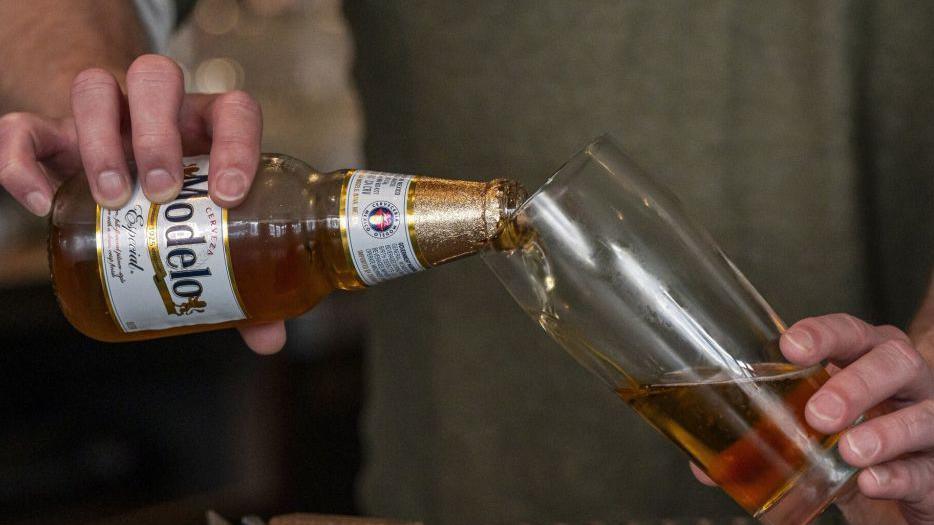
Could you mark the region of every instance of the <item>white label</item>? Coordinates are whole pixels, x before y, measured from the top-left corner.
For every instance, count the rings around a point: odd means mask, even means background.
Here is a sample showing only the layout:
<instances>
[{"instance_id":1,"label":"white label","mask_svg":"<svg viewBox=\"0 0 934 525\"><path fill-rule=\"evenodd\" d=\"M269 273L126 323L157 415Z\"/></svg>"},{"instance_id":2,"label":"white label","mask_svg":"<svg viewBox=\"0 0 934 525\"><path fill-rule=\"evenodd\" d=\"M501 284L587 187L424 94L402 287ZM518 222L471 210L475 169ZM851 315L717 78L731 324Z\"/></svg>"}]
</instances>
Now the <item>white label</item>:
<instances>
[{"instance_id":1,"label":"white label","mask_svg":"<svg viewBox=\"0 0 934 525\"><path fill-rule=\"evenodd\" d=\"M147 200L138 184L129 203L119 210L109 210L98 207L97 246L102 284L113 318L125 332L156 330L188 325L221 323L245 318L246 314L239 299L229 262L226 211L214 203L207 194L208 157L184 158L184 183L179 197L170 203L154 204Z\"/></svg>"},{"instance_id":2,"label":"white label","mask_svg":"<svg viewBox=\"0 0 934 525\"><path fill-rule=\"evenodd\" d=\"M423 270L424 266L418 261L410 234L406 206L408 193L413 176L359 170L352 173L348 180L343 218L350 256L360 278L365 284L370 285Z\"/></svg>"}]
</instances>

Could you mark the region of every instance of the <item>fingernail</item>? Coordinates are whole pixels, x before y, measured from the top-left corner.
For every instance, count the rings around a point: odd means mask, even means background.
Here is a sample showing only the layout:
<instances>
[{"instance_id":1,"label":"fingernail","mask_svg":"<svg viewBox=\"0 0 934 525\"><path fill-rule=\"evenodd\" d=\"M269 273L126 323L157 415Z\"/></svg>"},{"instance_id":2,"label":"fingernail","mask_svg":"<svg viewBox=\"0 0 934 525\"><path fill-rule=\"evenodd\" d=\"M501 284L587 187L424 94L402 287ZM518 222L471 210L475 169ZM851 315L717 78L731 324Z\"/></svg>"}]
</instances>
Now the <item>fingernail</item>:
<instances>
[{"instance_id":1,"label":"fingernail","mask_svg":"<svg viewBox=\"0 0 934 525\"><path fill-rule=\"evenodd\" d=\"M147 173L145 178L146 188L151 200L158 202L165 202L175 197L178 192L178 184L175 178L170 175L169 172L163 169L154 169Z\"/></svg>"},{"instance_id":2,"label":"fingernail","mask_svg":"<svg viewBox=\"0 0 934 525\"><path fill-rule=\"evenodd\" d=\"M49 213L51 205L49 198L45 196L45 194L39 191L35 191L28 194L25 198L25 202L28 209L33 213L39 216L44 216Z\"/></svg>"},{"instance_id":3,"label":"fingernail","mask_svg":"<svg viewBox=\"0 0 934 525\"><path fill-rule=\"evenodd\" d=\"M235 201L241 199L245 194L247 187L247 180L245 175L241 172L237 170L227 170L219 174L215 190L215 194L222 199L228 201Z\"/></svg>"},{"instance_id":4,"label":"fingernail","mask_svg":"<svg viewBox=\"0 0 934 525\"><path fill-rule=\"evenodd\" d=\"M813 345L813 338L809 333L803 330L796 329L792 329L785 332L784 336L787 341L802 352L809 353L812 351Z\"/></svg>"},{"instance_id":5,"label":"fingernail","mask_svg":"<svg viewBox=\"0 0 934 525\"><path fill-rule=\"evenodd\" d=\"M887 469L879 467L872 467L868 469L868 470L875 480L879 486L884 486L888 484L890 480L890 475Z\"/></svg>"},{"instance_id":6,"label":"fingernail","mask_svg":"<svg viewBox=\"0 0 934 525\"><path fill-rule=\"evenodd\" d=\"M871 460L880 449L881 443L876 433L870 430L862 429L857 428L848 432L845 436L848 446L854 453L858 457L863 460Z\"/></svg>"},{"instance_id":7,"label":"fingernail","mask_svg":"<svg viewBox=\"0 0 934 525\"><path fill-rule=\"evenodd\" d=\"M100 195L103 199L113 202L123 201L129 190L128 189L124 177L120 174L114 171L104 171L98 176L97 183L97 188Z\"/></svg>"},{"instance_id":8,"label":"fingernail","mask_svg":"<svg viewBox=\"0 0 934 525\"><path fill-rule=\"evenodd\" d=\"M845 409L843 401L837 395L830 392L819 392L809 402L806 409L814 416L819 419L830 422L836 422L843 416Z\"/></svg>"}]
</instances>

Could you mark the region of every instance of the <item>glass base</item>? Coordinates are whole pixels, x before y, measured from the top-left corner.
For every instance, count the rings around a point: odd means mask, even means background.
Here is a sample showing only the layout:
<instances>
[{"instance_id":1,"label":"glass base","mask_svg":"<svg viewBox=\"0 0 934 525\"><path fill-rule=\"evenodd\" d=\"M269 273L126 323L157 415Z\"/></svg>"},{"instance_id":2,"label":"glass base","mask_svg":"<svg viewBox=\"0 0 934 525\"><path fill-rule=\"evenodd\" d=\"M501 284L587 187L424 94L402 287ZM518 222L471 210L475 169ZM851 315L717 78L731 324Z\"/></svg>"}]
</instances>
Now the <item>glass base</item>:
<instances>
[{"instance_id":1,"label":"glass base","mask_svg":"<svg viewBox=\"0 0 934 525\"><path fill-rule=\"evenodd\" d=\"M836 444L818 461L814 462L808 470L802 473L784 494L754 516L764 525L803 525L810 522L819 515L839 496L847 492L855 483L857 469L845 463L838 452Z\"/></svg>"}]
</instances>

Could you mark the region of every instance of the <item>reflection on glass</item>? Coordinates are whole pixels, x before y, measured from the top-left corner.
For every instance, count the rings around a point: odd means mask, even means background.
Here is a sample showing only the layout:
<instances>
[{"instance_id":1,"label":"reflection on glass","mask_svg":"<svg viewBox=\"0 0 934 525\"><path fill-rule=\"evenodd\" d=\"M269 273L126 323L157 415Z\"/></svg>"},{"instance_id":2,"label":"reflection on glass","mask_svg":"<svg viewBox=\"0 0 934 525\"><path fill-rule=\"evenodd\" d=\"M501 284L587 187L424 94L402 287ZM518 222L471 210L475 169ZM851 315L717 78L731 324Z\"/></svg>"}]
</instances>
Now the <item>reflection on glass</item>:
<instances>
[{"instance_id":1,"label":"reflection on glass","mask_svg":"<svg viewBox=\"0 0 934 525\"><path fill-rule=\"evenodd\" d=\"M676 198L645 175L620 151L611 138L603 137L574 157L522 206L505 227L498 245L483 257L524 310L582 364L604 380L647 421L672 440L746 510L767 524L803 523L819 513L841 491L854 472L836 455L836 436L821 435L806 425L803 414L805 403L828 377L820 366L801 369L783 360L777 344L784 323L713 242L708 234L685 216Z\"/></svg>"}]
</instances>

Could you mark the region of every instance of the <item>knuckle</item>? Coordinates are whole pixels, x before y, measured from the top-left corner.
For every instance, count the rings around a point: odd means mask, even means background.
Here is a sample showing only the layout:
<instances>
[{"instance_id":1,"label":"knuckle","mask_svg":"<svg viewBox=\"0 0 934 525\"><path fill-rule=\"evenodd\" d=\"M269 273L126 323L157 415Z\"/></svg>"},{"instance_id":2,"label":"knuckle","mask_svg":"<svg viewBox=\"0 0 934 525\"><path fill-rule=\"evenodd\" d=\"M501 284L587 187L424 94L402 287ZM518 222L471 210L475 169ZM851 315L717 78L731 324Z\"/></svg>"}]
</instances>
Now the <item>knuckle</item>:
<instances>
[{"instance_id":1,"label":"knuckle","mask_svg":"<svg viewBox=\"0 0 934 525\"><path fill-rule=\"evenodd\" d=\"M243 150L252 151L258 148L249 137L239 134L224 134L226 135L217 136L213 139L212 146L227 150Z\"/></svg>"},{"instance_id":2,"label":"knuckle","mask_svg":"<svg viewBox=\"0 0 934 525\"><path fill-rule=\"evenodd\" d=\"M893 436L892 440L904 446L909 446L915 443L919 443L919 439L925 437L922 433L924 424L924 416L921 414L922 408L918 406L918 410L899 411L894 414L895 418L892 425L885 429L891 432Z\"/></svg>"},{"instance_id":3,"label":"knuckle","mask_svg":"<svg viewBox=\"0 0 934 525\"><path fill-rule=\"evenodd\" d=\"M83 139L80 146L81 154L85 161L92 162L103 156L110 156L113 151L119 152L122 148L117 145L110 142L104 138L99 136L90 136Z\"/></svg>"},{"instance_id":4,"label":"knuckle","mask_svg":"<svg viewBox=\"0 0 934 525\"><path fill-rule=\"evenodd\" d=\"M897 481L901 481L902 490L906 492L902 497L909 497L908 493L912 487L917 487L919 482L923 480L924 476L922 476L919 468L915 465L910 463L910 460L902 460L894 463L892 470L892 477ZM908 491L905 490L907 487Z\"/></svg>"},{"instance_id":5,"label":"knuckle","mask_svg":"<svg viewBox=\"0 0 934 525\"><path fill-rule=\"evenodd\" d=\"M169 58L158 55L143 55L133 62L127 72L127 84L150 84L168 87L180 87L184 85L184 75L179 65Z\"/></svg>"},{"instance_id":6,"label":"knuckle","mask_svg":"<svg viewBox=\"0 0 934 525\"><path fill-rule=\"evenodd\" d=\"M867 376L866 372L858 368L851 368L834 376L828 383L832 382L833 389L839 394L845 405L847 411L851 410L854 405L861 405L871 398L873 390L872 381Z\"/></svg>"},{"instance_id":7,"label":"knuckle","mask_svg":"<svg viewBox=\"0 0 934 525\"><path fill-rule=\"evenodd\" d=\"M133 135L134 141L139 140L166 140L173 137L174 133L169 129L158 126L151 126L136 130L136 131Z\"/></svg>"},{"instance_id":8,"label":"knuckle","mask_svg":"<svg viewBox=\"0 0 934 525\"><path fill-rule=\"evenodd\" d=\"M153 129L151 130L145 130L134 133L133 138L133 149L149 152L153 150L164 150L173 146L178 142L176 134L166 130Z\"/></svg>"},{"instance_id":9,"label":"knuckle","mask_svg":"<svg viewBox=\"0 0 934 525\"><path fill-rule=\"evenodd\" d=\"M812 337L817 348L827 349L836 345L838 338L836 333L831 326L828 318L825 316L810 319L805 321L803 327Z\"/></svg>"},{"instance_id":10,"label":"knuckle","mask_svg":"<svg viewBox=\"0 0 934 525\"><path fill-rule=\"evenodd\" d=\"M852 335L853 339L861 344L870 339L870 334L871 326L856 317L846 314L835 314L835 319L840 329L848 332Z\"/></svg>"},{"instance_id":11,"label":"knuckle","mask_svg":"<svg viewBox=\"0 0 934 525\"><path fill-rule=\"evenodd\" d=\"M916 502L926 497L934 485L934 459L927 457L917 457L899 462L901 467L902 475L907 482L905 499L909 501Z\"/></svg>"},{"instance_id":12,"label":"knuckle","mask_svg":"<svg viewBox=\"0 0 934 525\"><path fill-rule=\"evenodd\" d=\"M901 417L901 424L907 444L913 447L924 446L930 447L934 445L931 441L931 436L934 431L934 401L925 401L918 406L916 411L908 415Z\"/></svg>"},{"instance_id":13,"label":"knuckle","mask_svg":"<svg viewBox=\"0 0 934 525\"><path fill-rule=\"evenodd\" d=\"M89 93L95 93L111 89L116 85L116 81L110 72L99 68L90 68L79 72L74 78L72 84L72 95L79 95Z\"/></svg>"},{"instance_id":14,"label":"knuckle","mask_svg":"<svg viewBox=\"0 0 934 525\"><path fill-rule=\"evenodd\" d=\"M895 366L899 369L907 371L911 377L915 377L924 371L925 363L923 358L910 343L899 339L893 339L884 342L879 345L878 349L891 357L894 362Z\"/></svg>"},{"instance_id":15,"label":"knuckle","mask_svg":"<svg viewBox=\"0 0 934 525\"><path fill-rule=\"evenodd\" d=\"M217 102L218 107L222 109L237 109L253 113L258 113L260 109L257 101L250 95L244 91L240 90L235 90L220 95Z\"/></svg>"}]
</instances>

